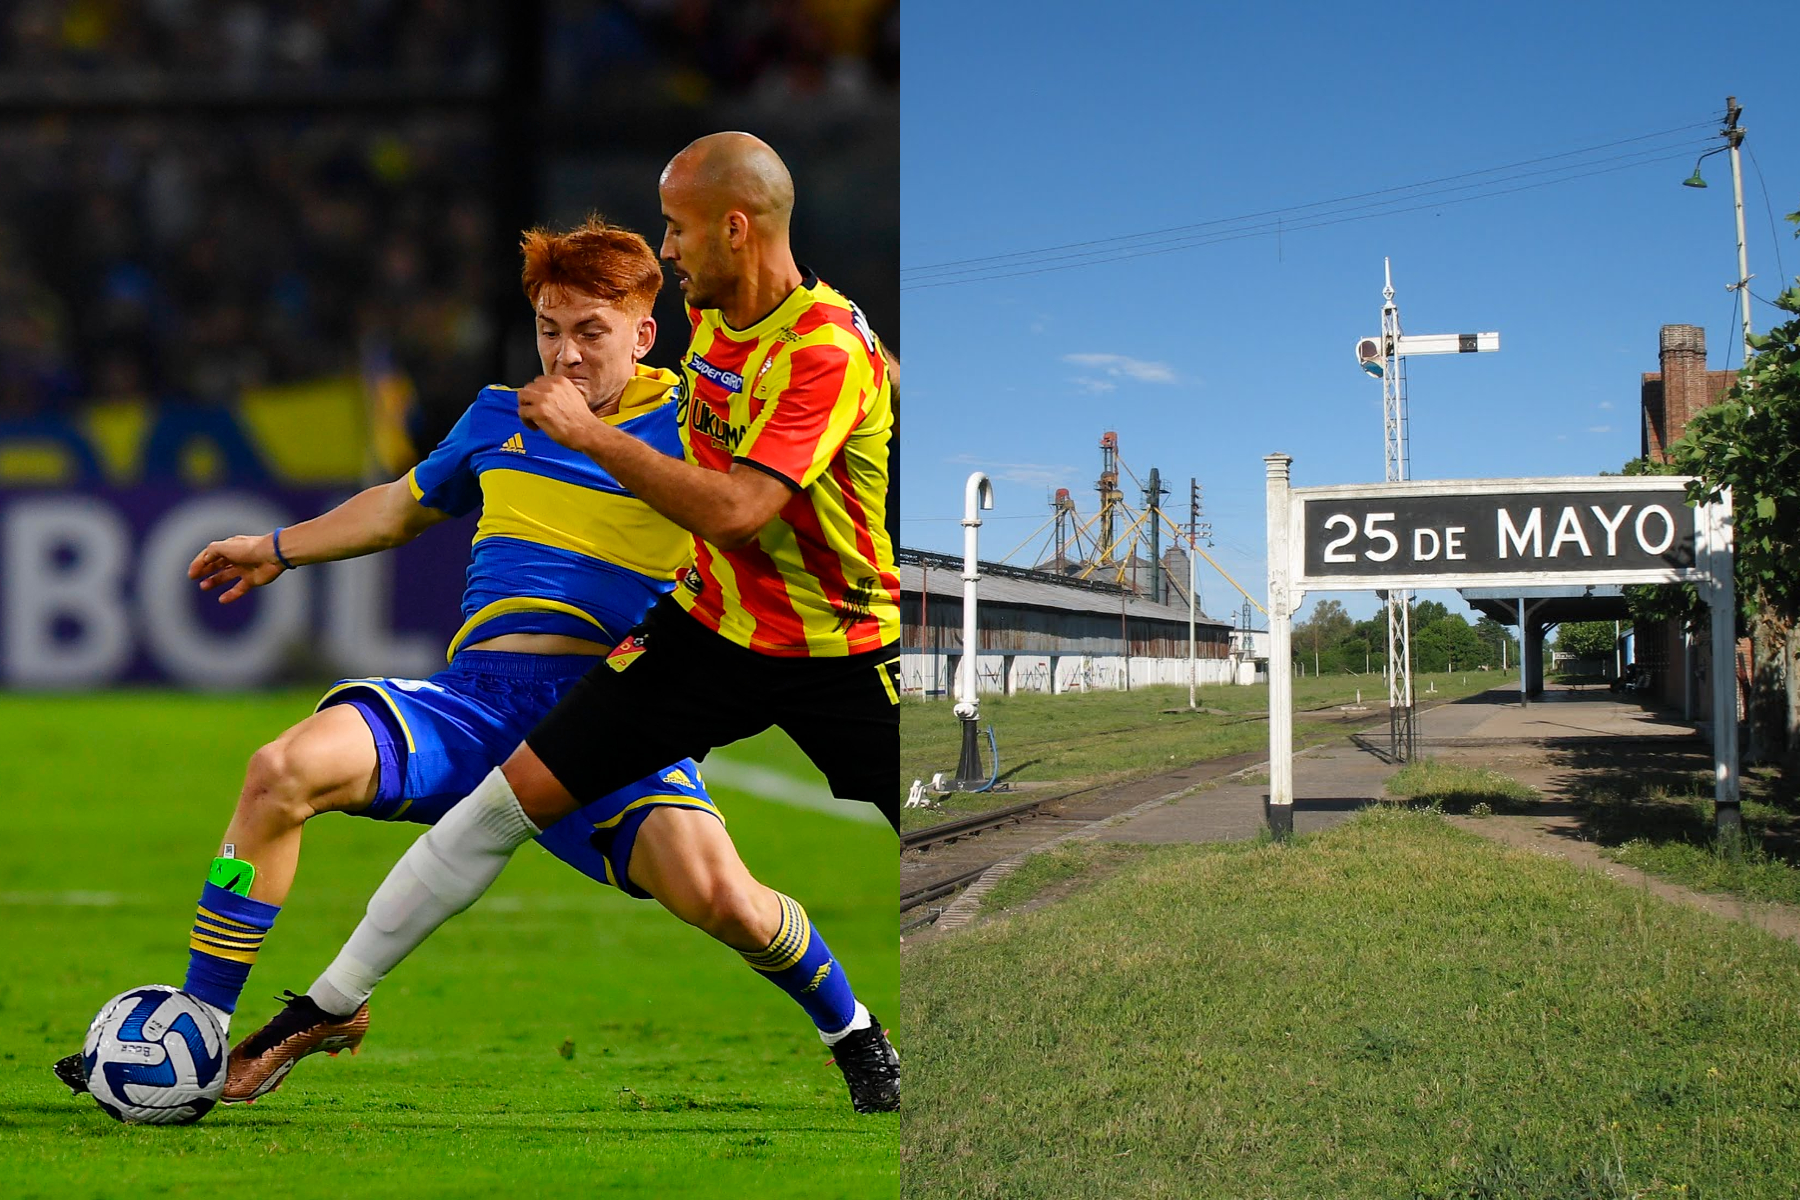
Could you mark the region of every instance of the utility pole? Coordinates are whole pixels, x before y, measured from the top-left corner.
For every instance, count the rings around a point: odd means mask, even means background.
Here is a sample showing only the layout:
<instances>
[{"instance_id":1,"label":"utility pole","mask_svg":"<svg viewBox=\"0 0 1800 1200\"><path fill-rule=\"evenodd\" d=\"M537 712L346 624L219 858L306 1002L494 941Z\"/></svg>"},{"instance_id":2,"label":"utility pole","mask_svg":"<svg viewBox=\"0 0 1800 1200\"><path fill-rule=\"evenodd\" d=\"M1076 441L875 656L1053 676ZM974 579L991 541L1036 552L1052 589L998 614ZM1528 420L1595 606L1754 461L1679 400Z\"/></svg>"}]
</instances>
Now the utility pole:
<instances>
[{"instance_id":1,"label":"utility pole","mask_svg":"<svg viewBox=\"0 0 1800 1200\"><path fill-rule=\"evenodd\" d=\"M1163 571L1160 556L1160 534L1162 515L1160 504L1161 497L1168 494L1168 490L1162 486L1158 468L1151 466L1145 491L1145 505L1149 513L1148 520L1150 531L1150 597L1153 603L1164 603Z\"/></svg>"},{"instance_id":2,"label":"utility pole","mask_svg":"<svg viewBox=\"0 0 1800 1200\"><path fill-rule=\"evenodd\" d=\"M1197 543L1201 528L1201 490L1196 479L1190 477L1190 520L1188 528L1189 550L1188 554L1189 572L1188 590L1189 612L1189 710L1197 709ZM1210 527L1206 533L1210 543Z\"/></svg>"},{"instance_id":3,"label":"utility pole","mask_svg":"<svg viewBox=\"0 0 1800 1200\"><path fill-rule=\"evenodd\" d=\"M1744 345L1744 360L1746 365L1754 352L1751 343L1752 332L1751 297L1748 286L1751 277L1748 271L1741 166L1739 150L1745 131L1736 123L1743 110L1734 97L1727 97L1727 126L1723 134L1727 141L1733 177L1739 278L1736 286L1740 296Z\"/></svg>"},{"instance_id":4,"label":"utility pole","mask_svg":"<svg viewBox=\"0 0 1800 1200\"><path fill-rule=\"evenodd\" d=\"M1729 153L1733 178L1738 274L1738 280L1727 289L1739 291L1745 363L1755 351L1751 344L1752 323L1748 285L1751 276L1748 270L1740 154L1740 147L1746 131L1737 123L1743 111L1734 96L1728 96L1725 124L1719 135L1727 145L1702 153L1697 160L1692 174L1683 185L1702 189L1708 186L1700 174L1700 164L1706 158L1719 153Z\"/></svg>"},{"instance_id":5,"label":"utility pole","mask_svg":"<svg viewBox=\"0 0 1800 1200\"><path fill-rule=\"evenodd\" d=\"M1129 692L1130 688L1129 668L1130 664L1130 646L1127 616L1127 603L1130 595L1129 591L1122 591L1120 595L1120 621L1123 670L1123 679L1122 690Z\"/></svg>"}]
</instances>

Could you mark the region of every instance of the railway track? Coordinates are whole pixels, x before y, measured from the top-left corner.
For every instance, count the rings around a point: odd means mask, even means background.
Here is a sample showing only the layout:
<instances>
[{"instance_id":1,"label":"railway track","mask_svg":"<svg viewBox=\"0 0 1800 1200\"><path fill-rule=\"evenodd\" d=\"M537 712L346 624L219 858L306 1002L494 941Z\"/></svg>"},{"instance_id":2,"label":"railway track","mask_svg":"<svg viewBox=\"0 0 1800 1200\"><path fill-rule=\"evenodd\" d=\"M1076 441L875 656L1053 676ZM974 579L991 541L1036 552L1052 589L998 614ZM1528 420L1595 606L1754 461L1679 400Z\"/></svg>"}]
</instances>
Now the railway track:
<instances>
[{"instance_id":1,"label":"railway track","mask_svg":"<svg viewBox=\"0 0 1800 1200\"><path fill-rule=\"evenodd\" d=\"M1223 778L1266 762L1266 751L1257 750L1194 763L1182 769L1134 781L1110 785L1095 784L975 814L905 833L901 837L901 886L898 911L904 913L961 890L996 864L1070 831L1151 800ZM1351 723L1344 736L1359 739L1369 727L1386 718L1386 709ZM1420 713L1452 700L1417 706Z\"/></svg>"},{"instance_id":2,"label":"railway track","mask_svg":"<svg viewBox=\"0 0 1800 1200\"><path fill-rule=\"evenodd\" d=\"M901 851L914 850L923 851L967 837L971 837L989 829L1035 817L1044 805L1097 789L1100 785L1027 801L901 834Z\"/></svg>"},{"instance_id":3,"label":"railway track","mask_svg":"<svg viewBox=\"0 0 1800 1200\"><path fill-rule=\"evenodd\" d=\"M1152 799L1218 779L1260 763L1266 755L1258 750L1193 764L1180 770L1134 781L1086 786L913 831L902 836L900 912L904 912L961 889L997 863L1039 844Z\"/></svg>"}]
</instances>

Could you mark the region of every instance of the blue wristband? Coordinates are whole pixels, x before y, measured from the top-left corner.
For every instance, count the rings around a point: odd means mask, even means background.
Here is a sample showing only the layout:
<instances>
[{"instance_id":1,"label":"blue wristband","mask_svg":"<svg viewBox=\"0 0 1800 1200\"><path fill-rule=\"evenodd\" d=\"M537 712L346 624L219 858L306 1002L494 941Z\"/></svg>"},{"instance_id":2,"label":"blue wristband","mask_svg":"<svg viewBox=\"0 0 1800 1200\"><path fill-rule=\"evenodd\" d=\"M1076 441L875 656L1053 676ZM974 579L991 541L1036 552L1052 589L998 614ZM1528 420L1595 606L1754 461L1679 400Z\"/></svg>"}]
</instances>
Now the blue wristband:
<instances>
[{"instance_id":1,"label":"blue wristband","mask_svg":"<svg viewBox=\"0 0 1800 1200\"><path fill-rule=\"evenodd\" d=\"M282 553L280 545L280 537L283 527L277 527L272 534L273 550L278 563L287 571L295 568L285 557Z\"/></svg>"}]
</instances>

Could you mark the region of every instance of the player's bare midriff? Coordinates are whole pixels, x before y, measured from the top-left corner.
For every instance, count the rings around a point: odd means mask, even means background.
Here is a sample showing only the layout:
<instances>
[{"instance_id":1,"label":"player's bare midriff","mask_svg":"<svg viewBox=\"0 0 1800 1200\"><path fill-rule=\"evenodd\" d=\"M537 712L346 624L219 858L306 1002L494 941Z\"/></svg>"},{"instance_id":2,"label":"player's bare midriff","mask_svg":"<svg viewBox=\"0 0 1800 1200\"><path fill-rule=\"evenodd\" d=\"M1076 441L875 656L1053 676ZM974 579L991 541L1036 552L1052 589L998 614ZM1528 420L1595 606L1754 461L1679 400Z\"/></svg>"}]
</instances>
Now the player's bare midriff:
<instances>
[{"instance_id":1,"label":"player's bare midriff","mask_svg":"<svg viewBox=\"0 0 1800 1200\"><path fill-rule=\"evenodd\" d=\"M462 649L546 655L586 655L603 656L612 650L612 645L564 635L535 633L515 633L502 635L467 646Z\"/></svg>"}]
</instances>

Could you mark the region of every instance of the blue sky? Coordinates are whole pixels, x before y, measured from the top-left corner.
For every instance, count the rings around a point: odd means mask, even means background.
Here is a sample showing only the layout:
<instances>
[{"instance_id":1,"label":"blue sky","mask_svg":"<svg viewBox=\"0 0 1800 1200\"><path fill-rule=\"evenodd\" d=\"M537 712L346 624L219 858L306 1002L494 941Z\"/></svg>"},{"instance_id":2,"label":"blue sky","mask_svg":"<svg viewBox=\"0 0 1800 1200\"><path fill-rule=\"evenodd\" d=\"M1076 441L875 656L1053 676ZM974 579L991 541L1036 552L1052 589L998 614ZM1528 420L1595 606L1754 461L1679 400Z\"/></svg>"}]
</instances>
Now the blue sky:
<instances>
[{"instance_id":1,"label":"blue sky","mask_svg":"<svg viewBox=\"0 0 1800 1200\"><path fill-rule=\"evenodd\" d=\"M1657 369L1658 327L1673 322L1705 326L1711 367L1741 366L1730 170L1725 154L1706 160L1707 191L1681 188L1698 151L1713 147L1728 93L1744 107L1746 218L1753 292L1771 298L1785 287L1770 229L1771 208L1788 279L1800 269L1800 245L1781 215L1800 207L1800 126L1791 4L1755 1L1720 10L1665 2L1224 6L1214 4L906 1L903 35L902 136L903 544L960 553L963 480L975 468L993 476L998 504L983 529L984 558L1007 552L1046 520L1051 491L1068 486L1084 516L1094 512L1101 432L1117 430L1123 461L1141 477L1158 466L1184 519L1189 476L1201 479L1219 563L1264 599L1263 454L1292 453L1296 486L1381 480L1381 387L1355 367L1354 340L1379 332L1383 256L1389 256L1406 333L1500 331L1500 353L1409 360L1414 479L1593 474L1639 453L1638 375ZM1228 219L1556 156L1568 156L1441 184L1479 186L1393 204L1417 209L1305 230L1287 227L1343 208L1284 213L1280 232L1094 265L938 287L933 265ZM1216 572L1201 577L1202 601L1214 615L1231 615L1242 601ZM1373 596L1346 595L1353 615L1375 612ZM1778 310L1753 303L1756 327L1772 325Z\"/></svg>"}]
</instances>

